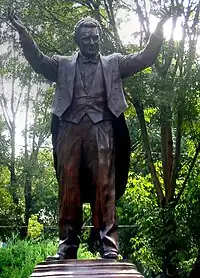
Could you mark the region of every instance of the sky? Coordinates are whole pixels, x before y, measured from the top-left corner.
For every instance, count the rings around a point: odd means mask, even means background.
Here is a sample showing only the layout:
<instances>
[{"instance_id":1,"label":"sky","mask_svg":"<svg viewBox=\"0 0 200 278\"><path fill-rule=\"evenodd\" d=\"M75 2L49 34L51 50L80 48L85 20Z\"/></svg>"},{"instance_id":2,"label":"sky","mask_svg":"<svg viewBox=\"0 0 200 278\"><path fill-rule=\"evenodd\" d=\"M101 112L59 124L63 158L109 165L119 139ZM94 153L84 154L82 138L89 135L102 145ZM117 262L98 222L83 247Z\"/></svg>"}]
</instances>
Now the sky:
<instances>
[{"instance_id":1,"label":"sky","mask_svg":"<svg viewBox=\"0 0 200 278\"><path fill-rule=\"evenodd\" d=\"M138 21L138 17L129 12L122 9L120 9L117 15L120 21L121 18L125 19L121 23L119 29L120 38L124 44L134 43L134 40L133 33L140 30L140 26ZM177 22L177 26L174 32L174 38L179 41L182 37L181 19L179 18ZM171 27L172 27L172 23L171 19L169 19L164 26L164 36L166 40L169 40ZM150 16L150 30L152 33L155 29L159 20L154 16Z\"/></svg>"}]
</instances>

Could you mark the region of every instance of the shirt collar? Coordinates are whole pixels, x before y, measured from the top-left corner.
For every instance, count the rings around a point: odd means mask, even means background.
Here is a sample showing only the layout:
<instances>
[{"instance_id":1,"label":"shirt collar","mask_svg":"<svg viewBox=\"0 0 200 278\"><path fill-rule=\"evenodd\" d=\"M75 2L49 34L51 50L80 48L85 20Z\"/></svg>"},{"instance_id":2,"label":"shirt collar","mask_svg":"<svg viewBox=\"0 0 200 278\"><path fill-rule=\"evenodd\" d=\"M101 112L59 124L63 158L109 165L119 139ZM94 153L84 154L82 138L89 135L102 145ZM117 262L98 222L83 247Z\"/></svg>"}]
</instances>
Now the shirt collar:
<instances>
[{"instance_id":1,"label":"shirt collar","mask_svg":"<svg viewBox=\"0 0 200 278\"><path fill-rule=\"evenodd\" d=\"M101 56L99 54L93 58L89 58L84 56L80 53L79 54L79 59L85 64L86 63L90 63L97 64L99 60L99 56Z\"/></svg>"}]
</instances>

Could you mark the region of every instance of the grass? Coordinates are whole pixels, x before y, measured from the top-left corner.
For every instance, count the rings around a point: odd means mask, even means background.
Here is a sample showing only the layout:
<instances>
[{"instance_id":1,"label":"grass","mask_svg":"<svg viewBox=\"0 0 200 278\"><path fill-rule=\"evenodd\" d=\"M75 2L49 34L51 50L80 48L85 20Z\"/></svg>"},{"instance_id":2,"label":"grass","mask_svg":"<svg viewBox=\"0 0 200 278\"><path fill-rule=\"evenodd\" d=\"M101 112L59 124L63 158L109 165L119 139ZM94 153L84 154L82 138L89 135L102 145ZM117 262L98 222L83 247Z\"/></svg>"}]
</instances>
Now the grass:
<instances>
[{"instance_id":1,"label":"grass","mask_svg":"<svg viewBox=\"0 0 200 278\"><path fill-rule=\"evenodd\" d=\"M0 249L0 278L28 278L37 264L45 260L47 256L55 254L57 249L57 242L48 240L35 241L31 241L25 240L23 241L17 240L14 242L9 242L6 247ZM95 258L87 249L86 245L81 245L79 249L78 256L79 259L88 259Z\"/></svg>"}]
</instances>

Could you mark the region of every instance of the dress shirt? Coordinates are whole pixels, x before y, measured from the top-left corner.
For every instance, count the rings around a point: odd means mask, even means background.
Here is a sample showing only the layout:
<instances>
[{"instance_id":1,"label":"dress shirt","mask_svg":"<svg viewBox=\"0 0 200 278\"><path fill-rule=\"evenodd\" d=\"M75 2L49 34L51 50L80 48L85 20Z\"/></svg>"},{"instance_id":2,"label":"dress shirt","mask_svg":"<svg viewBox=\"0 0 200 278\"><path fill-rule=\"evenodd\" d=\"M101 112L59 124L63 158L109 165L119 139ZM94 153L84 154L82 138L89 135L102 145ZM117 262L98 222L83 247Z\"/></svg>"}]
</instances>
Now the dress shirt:
<instances>
[{"instance_id":1,"label":"dress shirt","mask_svg":"<svg viewBox=\"0 0 200 278\"><path fill-rule=\"evenodd\" d=\"M87 93L92 83L95 73L97 69L97 66L99 62L99 55L96 57L92 59L93 58L87 58L83 56L79 53L78 60L78 64L81 76L86 92Z\"/></svg>"}]
</instances>

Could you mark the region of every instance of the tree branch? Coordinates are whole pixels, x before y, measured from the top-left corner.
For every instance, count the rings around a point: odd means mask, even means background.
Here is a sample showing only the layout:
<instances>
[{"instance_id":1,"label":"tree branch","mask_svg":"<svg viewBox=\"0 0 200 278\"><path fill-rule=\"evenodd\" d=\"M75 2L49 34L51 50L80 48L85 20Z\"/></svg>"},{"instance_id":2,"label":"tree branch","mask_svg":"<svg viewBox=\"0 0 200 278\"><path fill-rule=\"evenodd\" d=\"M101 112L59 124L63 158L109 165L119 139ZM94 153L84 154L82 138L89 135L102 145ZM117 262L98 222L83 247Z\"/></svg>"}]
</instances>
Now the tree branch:
<instances>
[{"instance_id":1,"label":"tree branch","mask_svg":"<svg viewBox=\"0 0 200 278\"><path fill-rule=\"evenodd\" d=\"M160 182L157 175L155 167L153 163L153 160L151 152L150 145L147 132L146 125L145 121L143 108L141 104L138 100L134 98L133 101L136 111L140 125L143 139L144 148L147 160L147 164L152 177L153 181L156 191L158 199L161 205L162 205L165 198L164 197L164 196Z\"/></svg>"},{"instance_id":2,"label":"tree branch","mask_svg":"<svg viewBox=\"0 0 200 278\"><path fill-rule=\"evenodd\" d=\"M171 181L172 164L173 158L173 147L172 134L170 121L171 115L171 113L169 105L165 105L160 108L160 114L161 114L160 118L161 124L161 151L162 157L163 173L164 183L165 187L166 197L168 201L173 197L172 194L173 191Z\"/></svg>"},{"instance_id":3,"label":"tree branch","mask_svg":"<svg viewBox=\"0 0 200 278\"><path fill-rule=\"evenodd\" d=\"M193 158L190 166L186 177L184 181L181 189L179 193L176 198L176 202L178 203L179 199L180 201L181 196L183 193L185 189L189 178L194 166L198 156L200 152L200 142L196 150L195 154Z\"/></svg>"},{"instance_id":4,"label":"tree branch","mask_svg":"<svg viewBox=\"0 0 200 278\"><path fill-rule=\"evenodd\" d=\"M148 38L150 33L149 27L148 23L146 27L145 24L145 22L146 24L148 20L145 17L143 13L140 5L139 4L138 0L133 1L135 2L137 8L136 11L138 15L139 20L141 25L142 26L145 33L146 38Z\"/></svg>"},{"instance_id":5,"label":"tree branch","mask_svg":"<svg viewBox=\"0 0 200 278\"><path fill-rule=\"evenodd\" d=\"M181 104L178 110L177 120L176 135L176 139L175 156L173 166L172 176L171 177L171 183L174 189L176 188L176 180L177 178L180 165L180 155L181 137L181 132L182 118L182 114L180 110L181 108Z\"/></svg>"}]
</instances>

